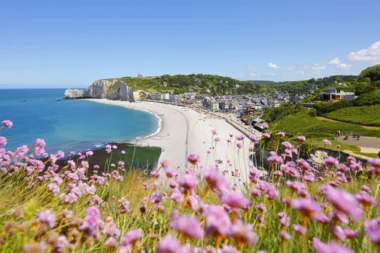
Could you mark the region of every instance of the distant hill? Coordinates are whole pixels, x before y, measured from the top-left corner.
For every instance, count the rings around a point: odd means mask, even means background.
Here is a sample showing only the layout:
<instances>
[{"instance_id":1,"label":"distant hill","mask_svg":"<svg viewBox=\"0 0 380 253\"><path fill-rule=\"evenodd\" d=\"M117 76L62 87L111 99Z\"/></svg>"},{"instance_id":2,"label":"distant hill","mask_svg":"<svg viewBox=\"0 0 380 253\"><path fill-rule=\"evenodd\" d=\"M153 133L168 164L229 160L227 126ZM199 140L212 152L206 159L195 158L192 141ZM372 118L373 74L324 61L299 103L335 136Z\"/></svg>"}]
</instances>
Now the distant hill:
<instances>
[{"instance_id":1,"label":"distant hill","mask_svg":"<svg viewBox=\"0 0 380 253\"><path fill-rule=\"evenodd\" d=\"M237 80L232 78L215 75L203 74L191 74L189 75L164 75L157 77L150 78L138 77L109 78L104 80L115 80L123 81L136 90L145 90L151 92L159 92L172 91L176 94L180 94L186 92L193 91L193 90L199 93L214 94L248 94L266 92L271 90L261 84Z\"/></svg>"},{"instance_id":2,"label":"distant hill","mask_svg":"<svg viewBox=\"0 0 380 253\"><path fill-rule=\"evenodd\" d=\"M268 86L267 85L269 86L278 83L274 81L264 80L248 80L245 82L252 83Z\"/></svg>"}]
</instances>

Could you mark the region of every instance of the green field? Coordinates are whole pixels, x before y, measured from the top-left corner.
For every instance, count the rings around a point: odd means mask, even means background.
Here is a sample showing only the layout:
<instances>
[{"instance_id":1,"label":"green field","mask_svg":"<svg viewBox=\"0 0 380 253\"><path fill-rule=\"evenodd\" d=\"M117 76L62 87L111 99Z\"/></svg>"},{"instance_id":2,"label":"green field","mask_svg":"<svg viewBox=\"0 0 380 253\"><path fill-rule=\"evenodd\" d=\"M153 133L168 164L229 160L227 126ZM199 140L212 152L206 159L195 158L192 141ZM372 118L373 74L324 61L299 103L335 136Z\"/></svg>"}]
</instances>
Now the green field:
<instances>
[{"instance_id":1,"label":"green field","mask_svg":"<svg viewBox=\"0 0 380 253\"><path fill-rule=\"evenodd\" d=\"M296 141L297 136L303 135L307 137L307 144L314 148L327 148L333 150L337 150L336 146L338 143L341 147L341 150L350 150L359 155L363 155L368 156L365 154L361 154L359 147L334 141L334 136L336 131L340 130L342 134L353 132L359 133L363 136L380 137L380 130L374 130L366 129L359 125L350 123L321 120L313 116L310 116L308 110L305 109L299 112L284 117L271 123L270 124L272 130L276 131L284 131L289 138ZM332 143L332 145L327 147L322 143L323 139L329 139Z\"/></svg>"},{"instance_id":2,"label":"green field","mask_svg":"<svg viewBox=\"0 0 380 253\"><path fill-rule=\"evenodd\" d=\"M363 125L374 126L380 126L380 105L375 105L371 106L351 107L350 107L334 111L330 113L324 115L325 117L336 120L351 123Z\"/></svg>"}]
</instances>

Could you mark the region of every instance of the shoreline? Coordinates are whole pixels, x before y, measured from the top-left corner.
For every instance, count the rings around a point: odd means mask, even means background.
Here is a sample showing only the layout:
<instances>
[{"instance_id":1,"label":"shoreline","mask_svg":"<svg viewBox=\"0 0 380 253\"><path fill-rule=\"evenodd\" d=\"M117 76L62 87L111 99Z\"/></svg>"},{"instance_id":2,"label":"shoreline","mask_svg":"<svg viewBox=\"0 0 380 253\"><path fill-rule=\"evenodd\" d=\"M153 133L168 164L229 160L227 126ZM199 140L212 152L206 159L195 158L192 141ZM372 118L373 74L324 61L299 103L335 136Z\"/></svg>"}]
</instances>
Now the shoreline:
<instances>
[{"instance_id":1,"label":"shoreline","mask_svg":"<svg viewBox=\"0 0 380 253\"><path fill-rule=\"evenodd\" d=\"M244 134L222 118L202 112L198 112L190 108L161 103L149 102L144 101L131 103L126 101L118 101L103 99L89 99L89 101L111 105L121 106L132 109L148 112L161 118L160 129L149 136L145 136L142 141L143 145L160 147L162 150L159 160L168 160L171 168L184 172L187 167L187 162L186 158L188 154L194 153L200 155L200 165L207 166L218 166L222 169L226 170L228 169L233 170L241 176L235 177L228 176L230 182L237 185L239 180L245 182L248 180L249 167L254 164L249 158L249 154L245 152L238 152L237 143L234 137L243 135ZM249 150L250 141L243 142L244 150ZM217 135L213 136L211 131L216 129ZM233 139L231 143L227 142L228 138ZM228 165L226 160L230 160ZM224 164L218 161L224 161ZM219 139L216 142L215 138Z\"/></svg>"}]
</instances>

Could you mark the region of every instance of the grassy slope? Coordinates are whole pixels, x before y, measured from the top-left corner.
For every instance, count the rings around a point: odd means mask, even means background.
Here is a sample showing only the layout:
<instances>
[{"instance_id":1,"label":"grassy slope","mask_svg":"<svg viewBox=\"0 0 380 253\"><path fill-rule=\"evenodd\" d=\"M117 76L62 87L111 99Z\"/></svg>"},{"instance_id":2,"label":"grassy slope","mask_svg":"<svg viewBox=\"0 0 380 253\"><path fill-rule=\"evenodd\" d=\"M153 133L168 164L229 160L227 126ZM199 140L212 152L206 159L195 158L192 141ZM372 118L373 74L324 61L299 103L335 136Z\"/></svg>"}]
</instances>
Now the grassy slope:
<instances>
[{"instance_id":1,"label":"grassy slope","mask_svg":"<svg viewBox=\"0 0 380 253\"><path fill-rule=\"evenodd\" d=\"M299 112L295 114L289 115L273 123L272 124L272 129L279 131L285 131L289 137L295 138L300 135L305 135L308 139L308 143L315 147L320 148L324 147L322 140L325 139L333 140L334 133L339 130L343 133L348 132L357 132L363 135L367 136L380 137L380 131L376 130L372 130L366 129L358 125L347 123L341 122L323 121L309 115L306 110ZM351 145L345 144L332 141L332 146L328 148L336 150L335 146L338 144L342 146L342 150L351 150L359 154L361 148Z\"/></svg>"},{"instance_id":2,"label":"grassy slope","mask_svg":"<svg viewBox=\"0 0 380 253\"><path fill-rule=\"evenodd\" d=\"M336 120L357 124L373 126L380 126L380 105L375 105L371 106L351 107L342 109L323 115L326 117Z\"/></svg>"}]
</instances>

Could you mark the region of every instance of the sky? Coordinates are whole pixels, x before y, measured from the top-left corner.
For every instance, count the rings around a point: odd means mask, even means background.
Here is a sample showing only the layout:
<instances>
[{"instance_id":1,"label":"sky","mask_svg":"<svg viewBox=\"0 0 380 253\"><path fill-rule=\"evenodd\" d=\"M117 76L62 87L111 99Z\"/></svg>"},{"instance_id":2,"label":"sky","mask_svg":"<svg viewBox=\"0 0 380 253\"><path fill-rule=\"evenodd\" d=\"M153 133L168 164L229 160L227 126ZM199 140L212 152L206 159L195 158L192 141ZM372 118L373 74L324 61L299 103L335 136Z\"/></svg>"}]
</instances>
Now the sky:
<instances>
[{"instance_id":1,"label":"sky","mask_svg":"<svg viewBox=\"0 0 380 253\"><path fill-rule=\"evenodd\" d=\"M5 0L0 2L0 88L46 88L87 87L95 80L105 78L144 75L182 74L201 73L228 76L242 80L301 80L340 74L359 74L362 69L380 63L380 1L324 0L315 1L281 0L233 0L189 0L146 0L100 1L96 0L30 1Z\"/></svg>"}]
</instances>

